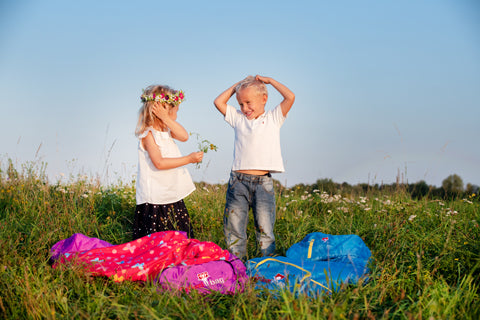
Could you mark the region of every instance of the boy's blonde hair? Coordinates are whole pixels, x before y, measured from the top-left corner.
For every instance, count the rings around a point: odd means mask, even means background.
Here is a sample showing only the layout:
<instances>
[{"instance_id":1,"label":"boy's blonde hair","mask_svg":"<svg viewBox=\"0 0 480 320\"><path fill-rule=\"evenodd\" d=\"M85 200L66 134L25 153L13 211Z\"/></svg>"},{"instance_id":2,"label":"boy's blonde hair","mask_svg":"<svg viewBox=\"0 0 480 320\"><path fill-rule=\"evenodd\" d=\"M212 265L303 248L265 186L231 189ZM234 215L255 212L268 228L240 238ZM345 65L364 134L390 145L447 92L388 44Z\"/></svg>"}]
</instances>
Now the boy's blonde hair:
<instances>
[{"instance_id":1,"label":"boy's blonde hair","mask_svg":"<svg viewBox=\"0 0 480 320\"><path fill-rule=\"evenodd\" d=\"M256 78L251 75L239 82L235 88L235 90L237 93L243 89L250 87L254 87L259 94L264 94L268 96L268 91L266 86L262 81L254 79Z\"/></svg>"},{"instance_id":2,"label":"boy's blonde hair","mask_svg":"<svg viewBox=\"0 0 480 320\"><path fill-rule=\"evenodd\" d=\"M154 115L153 110L154 105L155 101L143 101L143 104L139 111L139 115L137 125L135 130L135 134L137 137L143 133L148 127L152 126L157 122L163 129L165 126L163 121ZM176 93L176 91L168 86L160 85L151 85L144 90L143 95L153 95L167 94L172 95ZM174 104L169 103L165 103L170 107L174 107Z\"/></svg>"}]
</instances>

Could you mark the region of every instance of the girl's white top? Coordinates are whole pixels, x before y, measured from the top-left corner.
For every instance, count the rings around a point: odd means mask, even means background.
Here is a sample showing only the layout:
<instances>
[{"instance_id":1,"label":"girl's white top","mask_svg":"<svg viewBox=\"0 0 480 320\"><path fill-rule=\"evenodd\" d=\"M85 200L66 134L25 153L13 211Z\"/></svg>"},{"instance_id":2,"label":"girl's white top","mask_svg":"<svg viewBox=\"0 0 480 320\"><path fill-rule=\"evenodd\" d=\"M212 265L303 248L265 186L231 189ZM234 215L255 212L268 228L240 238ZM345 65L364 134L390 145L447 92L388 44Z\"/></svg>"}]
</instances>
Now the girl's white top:
<instances>
[{"instance_id":1,"label":"girl's white top","mask_svg":"<svg viewBox=\"0 0 480 320\"><path fill-rule=\"evenodd\" d=\"M265 112L256 119L249 120L241 111L236 109L232 106L228 105L226 110L225 119L234 129L235 133L233 171L240 170L267 170L271 172L284 172L284 166L281 152L280 137L280 129L286 119L283 115L280 105L273 109Z\"/></svg>"},{"instance_id":2,"label":"girl's white top","mask_svg":"<svg viewBox=\"0 0 480 320\"><path fill-rule=\"evenodd\" d=\"M143 147L142 140L150 131L164 158L171 158L182 157L178 147L171 136L170 132L162 132L149 127L139 136L138 153L138 171L136 185L136 201L137 205L145 203L156 204L170 204L181 200L187 196L195 190L195 186L188 171L185 167L181 167L163 170L159 170L154 166L148 153Z\"/></svg>"}]
</instances>

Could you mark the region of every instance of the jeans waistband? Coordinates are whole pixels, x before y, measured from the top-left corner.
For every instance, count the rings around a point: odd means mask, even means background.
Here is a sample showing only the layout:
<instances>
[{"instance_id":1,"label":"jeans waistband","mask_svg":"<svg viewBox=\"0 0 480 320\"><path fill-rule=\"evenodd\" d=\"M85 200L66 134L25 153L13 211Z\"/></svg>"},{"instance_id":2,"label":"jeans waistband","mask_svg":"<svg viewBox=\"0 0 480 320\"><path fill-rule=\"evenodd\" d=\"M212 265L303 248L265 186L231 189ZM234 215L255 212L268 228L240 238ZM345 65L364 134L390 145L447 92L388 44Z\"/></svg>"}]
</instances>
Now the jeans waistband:
<instances>
[{"instance_id":1,"label":"jeans waistband","mask_svg":"<svg viewBox=\"0 0 480 320\"><path fill-rule=\"evenodd\" d=\"M268 173L264 175L254 175L242 173L241 172L231 171L231 175L235 176L238 180L242 181L253 182L267 181L268 180L272 177L270 173Z\"/></svg>"}]
</instances>

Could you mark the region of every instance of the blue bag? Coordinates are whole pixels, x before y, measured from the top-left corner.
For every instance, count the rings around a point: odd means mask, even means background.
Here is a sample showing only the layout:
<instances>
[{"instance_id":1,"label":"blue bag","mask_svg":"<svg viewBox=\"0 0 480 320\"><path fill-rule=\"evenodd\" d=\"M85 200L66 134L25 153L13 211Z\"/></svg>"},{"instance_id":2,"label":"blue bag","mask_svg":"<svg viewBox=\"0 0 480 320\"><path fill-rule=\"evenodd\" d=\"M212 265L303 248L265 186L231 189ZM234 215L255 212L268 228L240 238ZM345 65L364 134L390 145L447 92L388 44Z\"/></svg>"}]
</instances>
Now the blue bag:
<instances>
[{"instance_id":1,"label":"blue bag","mask_svg":"<svg viewBox=\"0 0 480 320\"><path fill-rule=\"evenodd\" d=\"M309 234L301 241L291 246L287 251L286 257L267 257L251 259L247 263L247 274L257 280L256 288L265 288L270 290L285 289L295 293L304 293L310 295L314 295L324 292L337 291L343 283L357 284L359 279L367 275L368 271L367 265L371 256L371 252L360 237L356 235L331 235L318 232Z\"/></svg>"}]
</instances>

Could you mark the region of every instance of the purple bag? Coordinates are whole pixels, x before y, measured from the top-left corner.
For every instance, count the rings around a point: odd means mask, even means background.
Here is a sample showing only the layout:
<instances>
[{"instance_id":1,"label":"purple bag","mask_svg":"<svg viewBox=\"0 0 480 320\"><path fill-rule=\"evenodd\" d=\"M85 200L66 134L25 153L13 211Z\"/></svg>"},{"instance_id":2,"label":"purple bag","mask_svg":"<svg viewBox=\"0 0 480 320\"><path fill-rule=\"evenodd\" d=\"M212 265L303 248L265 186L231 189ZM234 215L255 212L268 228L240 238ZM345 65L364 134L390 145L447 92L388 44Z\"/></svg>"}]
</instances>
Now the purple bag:
<instances>
[{"instance_id":1,"label":"purple bag","mask_svg":"<svg viewBox=\"0 0 480 320\"><path fill-rule=\"evenodd\" d=\"M70 237L66 239L61 240L53 245L50 251L52 261L53 260L57 260L62 254L68 253L88 251L93 249L112 246L113 245L101 239L95 238L91 238L80 233L76 233Z\"/></svg>"},{"instance_id":2,"label":"purple bag","mask_svg":"<svg viewBox=\"0 0 480 320\"><path fill-rule=\"evenodd\" d=\"M184 266L177 266L164 269L162 273L157 277L156 281L161 288L167 290L184 290L188 292L191 290L196 290L201 293L209 293L216 291L225 294L233 294L243 292L248 278L246 274L246 268L242 261L235 256L231 254L229 260L222 260L212 261L198 265Z\"/></svg>"}]
</instances>

